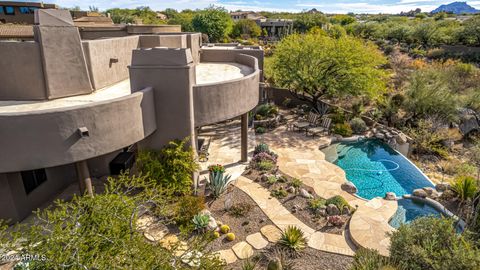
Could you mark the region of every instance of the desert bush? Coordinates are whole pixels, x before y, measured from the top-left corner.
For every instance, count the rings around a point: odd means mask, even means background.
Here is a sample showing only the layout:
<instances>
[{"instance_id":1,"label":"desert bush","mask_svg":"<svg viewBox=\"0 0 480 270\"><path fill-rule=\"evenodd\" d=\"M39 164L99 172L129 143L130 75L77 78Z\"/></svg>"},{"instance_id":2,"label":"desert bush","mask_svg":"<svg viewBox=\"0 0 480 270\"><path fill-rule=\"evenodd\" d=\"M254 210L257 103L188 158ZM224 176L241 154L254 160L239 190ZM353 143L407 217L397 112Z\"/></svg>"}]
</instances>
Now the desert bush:
<instances>
[{"instance_id":1,"label":"desert bush","mask_svg":"<svg viewBox=\"0 0 480 270\"><path fill-rule=\"evenodd\" d=\"M348 137L352 136L353 132L351 126L350 128L350 124L346 123L341 123L343 124L335 124L333 129L333 133L346 137Z\"/></svg>"},{"instance_id":2,"label":"desert bush","mask_svg":"<svg viewBox=\"0 0 480 270\"><path fill-rule=\"evenodd\" d=\"M356 253L354 257L354 261L351 270L386 270L386 267L390 266L388 259L382 256L374 249L370 249L360 248ZM397 269L396 267L392 269Z\"/></svg>"},{"instance_id":3,"label":"desert bush","mask_svg":"<svg viewBox=\"0 0 480 270\"><path fill-rule=\"evenodd\" d=\"M258 106L256 110L256 114L262 116L263 118L261 119L272 117L278 114L278 108L277 106L273 104L268 103L266 104L262 104Z\"/></svg>"},{"instance_id":4,"label":"desert bush","mask_svg":"<svg viewBox=\"0 0 480 270\"><path fill-rule=\"evenodd\" d=\"M267 183L271 185L275 184L278 180L276 176L269 176L267 179Z\"/></svg>"},{"instance_id":5,"label":"desert bush","mask_svg":"<svg viewBox=\"0 0 480 270\"><path fill-rule=\"evenodd\" d=\"M263 161L269 161L273 163L276 163L277 161L277 157L275 154L271 154L271 152L261 152L259 153L254 155L252 159L253 162L256 163Z\"/></svg>"},{"instance_id":6,"label":"desert bush","mask_svg":"<svg viewBox=\"0 0 480 270\"><path fill-rule=\"evenodd\" d=\"M262 127L258 127L255 129L255 133L258 134L262 134L266 132L266 128Z\"/></svg>"},{"instance_id":7,"label":"desert bush","mask_svg":"<svg viewBox=\"0 0 480 270\"><path fill-rule=\"evenodd\" d=\"M336 206L341 210L345 207L348 207L350 210L351 208L351 207L348 203L342 196L338 195L336 195L326 200L326 205L332 204Z\"/></svg>"},{"instance_id":8,"label":"desert bush","mask_svg":"<svg viewBox=\"0 0 480 270\"><path fill-rule=\"evenodd\" d=\"M413 145L413 149L414 153L419 154L432 154L444 158L448 158L448 152L445 147L441 143L444 138L438 133L434 127L432 122L427 120L420 120L418 123L416 128L410 128L407 133L411 136L414 141Z\"/></svg>"},{"instance_id":9,"label":"desert bush","mask_svg":"<svg viewBox=\"0 0 480 270\"><path fill-rule=\"evenodd\" d=\"M316 198L314 199L310 199L308 202L309 208L313 209L311 210L316 210L323 206L326 206L326 200L322 198Z\"/></svg>"},{"instance_id":10,"label":"desert bush","mask_svg":"<svg viewBox=\"0 0 480 270\"><path fill-rule=\"evenodd\" d=\"M298 188L300 188L303 184L303 183L300 179L296 178L294 178L294 180L293 178L289 184L291 186L297 189Z\"/></svg>"},{"instance_id":11,"label":"desert bush","mask_svg":"<svg viewBox=\"0 0 480 270\"><path fill-rule=\"evenodd\" d=\"M288 195L287 191L281 187L279 188L271 191L271 196L277 198L277 199L281 199L287 197Z\"/></svg>"},{"instance_id":12,"label":"desert bush","mask_svg":"<svg viewBox=\"0 0 480 270\"><path fill-rule=\"evenodd\" d=\"M469 199L473 199L476 194L478 190L477 183L476 185L476 180L474 177L466 176L458 176L454 181L451 186L452 190L454 190L461 201L464 201Z\"/></svg>"},{"instance_id":13,"label":"desert bush","mask_svg":"<svg viewBox=\"0 0 480 270\"><path fill-rule=\"evenodd\" d=\"M350 125L353 132L357 134L360 134L366 131L367 130L367 126L365 122L365 121L360 118L356 117L358 118L354 118L350 121Z\"/></svg>"},{"instance_id":14,"label":"desert bush","mask_svg":"<svg viewBox=\"0 0 480 270\"><path fill-rule=\"evenodd\" d=\"M256 168L261 171L270 171L275 168L275 164L273 162L269 161L261 161L256 164Z\"/></svg>"},{"instance_id":15,"label":"desert bush","mask_svg":"<svg viewBox=\"0 0 480 270\"><path fill-rule=\"evenodd\" d=\"M203 196L186 195L179 197L175 207L175 214L174 219L177 225L187 225L192 220L195 215L205 208L205 201Z\"/></svg>"},{"instance_id":16,"label":"desert bush","mask_svg":"<svg viewBox=\"0 0 480 270\"><path fill-rule=\"evenodd\" d=\"M480 251L474 247L473 243L462 235L456 232L453 220L444 218L427 217L414 220L410 225L401 225L399 229L393 232L391 236L390 256L392 263L401 268L412 270L422 270L426 269L439 270L449 269L454 270L472 270L480 268Z\"/></svg>"},{"instance_id":17,"label":"desert bush","mask_svg":"<svg viewBox=\"0 0 480 270\"><path fill-rule=\"evenodd\" d=\"M268 153L269 155L270 151L270 150L267 144L263 143L261 143L257 145L256 144L253 154L256 155L260 153Z\"/></svg>"},{"instance_id":18,"label":"desert bush","mask_svg":"<svg viewBox=\"0 0 480 270\"><path fill-rule=\"evenodd\" d=\"M298 227L294 226L288 226L282 233L280 240L279 239L278 244L282 246L295 253L302 251L306 247L307 241L305 237L303 232Z\"/></svg>"},{"instance_id":19,"label":"desert bush","mask_svg":"<svg viewBox=\"0 0 480 270\"><path fill-rule=\"evenodd\" d=\"M247 215L251 210L254 207L250 204L245 202L239 202L231 207L228 211L229 215L233 216L234 217L243 217Z\"/></svg>"},{"instance_id":20,"label":"desert bush","mask_svg":"<svg viewBox=\"0 0 480 270\"><path fill-rule=\"evenodd\" d=\"M154 179L162 189L168 190L177 195L183 195L191 193L193 183L192 174L199 169L199 164L195 161L192 148L187 145L188 140L186 139L182 141L172 141L160 151L140 151L137 160L138 167L141 173L149 178Z\"/></svg>"}]
</instances>

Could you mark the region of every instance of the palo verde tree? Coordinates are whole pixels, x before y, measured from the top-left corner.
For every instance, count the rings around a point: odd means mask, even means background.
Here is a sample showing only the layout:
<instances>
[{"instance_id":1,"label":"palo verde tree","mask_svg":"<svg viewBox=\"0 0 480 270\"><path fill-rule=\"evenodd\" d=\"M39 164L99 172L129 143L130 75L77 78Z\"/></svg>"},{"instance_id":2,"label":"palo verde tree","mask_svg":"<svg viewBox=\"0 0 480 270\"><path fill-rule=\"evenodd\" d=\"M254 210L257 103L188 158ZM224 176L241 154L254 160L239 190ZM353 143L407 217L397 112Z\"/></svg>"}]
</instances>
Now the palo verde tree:
<instances>
[{"instance_id":1,"label":"palo verde tree","mask_svg":"<svg viewBox=\"0 0 480 270\"><path fill-rule=\"evenodd\" d=\"M372 44L359 39L346 36L333 38L321 33L309 33L305 35L297 34L290 35L281 41L277 46L272 63L273 78L276 85L286 88L297 98L309 102L316 110L320 100L327 96L358 96L362 95L375 96L386 91L386 71L380 67L386 63L386 59L380 51Z\"/></svg>"},{"instance_id":2,"label":"palo verde tree","mask_svg":"<svg viewBox=\"0 0 480 270\"><path fill-rule=\"evenodd\" d=\"M229 35L232 29L233 22L227 10L222 7L211 6L198 13L193 17L192 22L194 30L208 35L210 42L220 42Z\"/></svg>"}]
</instances>

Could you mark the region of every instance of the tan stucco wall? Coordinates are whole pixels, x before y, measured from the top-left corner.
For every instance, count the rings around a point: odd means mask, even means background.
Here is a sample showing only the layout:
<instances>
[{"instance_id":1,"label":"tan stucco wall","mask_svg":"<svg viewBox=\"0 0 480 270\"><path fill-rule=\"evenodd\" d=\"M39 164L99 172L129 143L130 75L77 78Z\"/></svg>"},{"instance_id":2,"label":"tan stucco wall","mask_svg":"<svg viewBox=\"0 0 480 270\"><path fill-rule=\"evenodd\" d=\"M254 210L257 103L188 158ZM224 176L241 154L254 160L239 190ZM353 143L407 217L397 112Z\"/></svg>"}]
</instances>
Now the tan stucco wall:
<instances>
[{"instance_id":1,"label":"tan stucco wall","mask_svg":"<svg viewBox=\"0 0 480 270\"><path fill-rule=\"evenodd\" d=\"M140 36L140 47L143 48L163 47L174 48L187 48L187 36L185 35L180 35L176 34L178 35L144 35Z\"/></svg>"},{"instance_id":2,"label":"tan stucco wall","mask_svg":"<svg viewBox=\"0 0 480 270\"><path fill-rule=\"evenodd\" d=\"M19 221L26 217L34 210L60 192L70 184L76 180L76 175L74 165L66 165L50 168L46 168L47 181L42 184L30 193L26 194L20 172L12 173L0 174L0 194L8 196L4 197L0 197L0 201L2 206L2 211L0 211L0 219L11 220L13 223ZM11 208L7 209L3 206L10 206Z\"/></svg>"},{"instance_id":3,"label":"tan stucco wall","mask_svg":"<svg viewBox=\"0 0 480 270\"><path fill-rule=\"evenodd\" d=\"M193 92L194 98L195 124L196 127L226 120L246 113L255 108L259 101L259 84L260 72L258 68L258 60L254 57L246 55L236 55L235 62L254 68L254 72L242 78L218 83L194 86Z\"/></svg>"},{"instance_id":4,"label":"tan stucco wall","mask_svg":"<svg viewBox=\"0 0 480 270\"><path fill-rule=\"evenodd\" d=\"M78 30L76 27L60 26L34 26L35 40L39 42L40 49L42 57L44 76L46 84L47 98L52 99L82 94L87 94L92 92L92 87L91 85Z\"/></svg>"},{"instance_id":5,"label":"tan stucco wall","mask_svg":"<svg viewBox=\"0 0 480 270\"><path fill-rule=\"evenodd\" d=\"M45 83L43 75L41 55L38 43L32 42L0 42L0 100L39 100L46 99L46 94Z\"/></svg>"},{"instance_id":6,"label":"tan stucco wall","mask_svg":"<svg viewBox=\"0 0 480 270\"><path fill-rule=\"evenodd\" d=\"M89 72L93 87L97 90L128 78L128 70L127 66L130 65L132 56L132 50L136 49L139 45L139 36L131 36L129 37L83 41L82 43Z\"/></svg>"},{"instance_id":7,"label":"tan stucco wall","mask_svg":"<svg viewBox=\"0 0 480 270\"><path fill-rule=\"evenodd\" d=\"M152 89L148 88L130 95L102 102L95 102L90 104L59 109L55 109L24 113L6 114L0 114L0 142L9 142L2 144L2 155L0 159L0 172L11 172L56 166L92 158L112 152L142 140L156 129L154 98ZM88 128L90 137L81 138L77 129L84 126Z\"/></svg>"}]
</instances>

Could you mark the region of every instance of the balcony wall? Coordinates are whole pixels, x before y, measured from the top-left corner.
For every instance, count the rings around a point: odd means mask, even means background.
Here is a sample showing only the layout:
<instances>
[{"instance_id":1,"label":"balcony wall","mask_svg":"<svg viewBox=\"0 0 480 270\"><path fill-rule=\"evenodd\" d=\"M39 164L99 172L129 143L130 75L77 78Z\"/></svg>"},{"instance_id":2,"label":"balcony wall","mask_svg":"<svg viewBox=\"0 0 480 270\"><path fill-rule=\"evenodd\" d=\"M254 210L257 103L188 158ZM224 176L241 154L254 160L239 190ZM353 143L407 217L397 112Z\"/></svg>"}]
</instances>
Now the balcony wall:
<instances>
[{"instance_id":1,"label":"balcony wall","mask_svg":"<svg viewBox=\"0 0 480 270\"><path fill-rule=\"evenodd\" d=\"M45 81L43 72L40 48L38 42L0 42L0 96L0 100L41 100L46 99L46 95Z\"/></svg>"},{"instance_id":2,"label":"balcony wall","mask_svg":"<svg viewBox=\"0 0 480 270\"><path fill-rule=\"evenodd\" d=\"M20 113L6 113L0 114L0 129L1 155L5 157L0 164L0 173L11 172L58 166L92 158L118 150L141 140L156 130L153 92L150 87L130 95L104 101L69 107ZM77 130L81 127L87 127L90 135L82 138Z\"/></svg>"},{"instance_id":3,"label":"balcony wall","mask_svg":"<svg viewBox=\"0 0 480 270\"><path fill-rule=\"evenodd\" d=\"M254 108L259 103L259 89L260 71L258 67L258 61L255 57L241 54L237 54L232 60L235 62L254 68L254 72L241 78L217 83L195 85L193 90L194 100L195 126L202 126L222 121L236 117L248 112Z\"/></svg>"}]
</instances>

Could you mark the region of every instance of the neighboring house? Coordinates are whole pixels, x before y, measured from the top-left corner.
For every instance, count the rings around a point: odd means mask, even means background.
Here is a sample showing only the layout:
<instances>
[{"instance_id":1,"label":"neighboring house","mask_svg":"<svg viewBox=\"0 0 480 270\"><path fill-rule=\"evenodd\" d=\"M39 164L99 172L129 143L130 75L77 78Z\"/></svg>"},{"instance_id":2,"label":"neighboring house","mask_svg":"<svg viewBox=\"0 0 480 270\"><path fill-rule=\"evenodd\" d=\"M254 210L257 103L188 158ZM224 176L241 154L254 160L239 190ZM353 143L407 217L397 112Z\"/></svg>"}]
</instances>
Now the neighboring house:
<instances>
[{"instance_id":1,"label":"neighboring house","mask_svg":"<svg viewBox=\"0 0 480 270\"><path fill-rule=\"evenodd\" d=\"M293 33L293 20L287 19L265 19L267 20L262 20L256 21L262 30L262 32L266 32L267 34L267 38L274 39L278 39L283 38L283 37Z\"/></svg>"},{"instance_id":2,"label":"neighboring house","mask_svg":"<svg viewBox=\"0 0 480 270\"><path fill-rule=\"evenodd\" d=\"M265 17L255 12L251 11L244 11L246 12L240 11L242 12L231 12L230 15L232 19L232 20L236 21L244 19L254 20L258 20L265 19Z\"/></svg>"},{"instance_id":3,"label":"neighboring house","mask_svg":"<svg viewBox=\"0 0 480 270\"><path fill-rule=\"evenodd\" d=\"M259 103L263 50L259 47L242 48L232 47L201 47L201 33L154 33L151 28L131 28L128 36L108 38L109 33L96 30L97 40L86 40L81 38L79 28L75 26L67 10L35 10L36 25L30 26L33 30L34 41L22 42L0 41L0 166L0 219L8 220L12 223L19 221L77 180L82 191L92 193L92 177L101 178L130 168L134 162L136 149L159 150L172 140L190 137L192 148L197 149L196 131L203 126L239 117L242 123L241 134L241 155L238 160L247 161L247 142L248 114ZM102 33L107 33L106 38L101 37ZM149 35L141 33L150 31Z\"/></svg>"},{"instance_id":4,"label":"neighboring house","mask_svg":"<svg viewBox=\"0 0 480 270\"><path fill-rule=\"evenodd\" d=\"M156 18L162 20L167 20L167 16L164 14L160 12L157 12L156 14Z\"/></svg>"},{"instance_id":5,"label":"neighboring house","mask_svg":"<svg viewBox=\"0 0 480 270\"><path fill-rule=\"evenodd\" d=\"M48 4L32 2L20 2L0 1L0 23L30 24L34 24L34 11L38 9L57 9L57 6L53 4Z\"/></svg>"}]
</instances>

